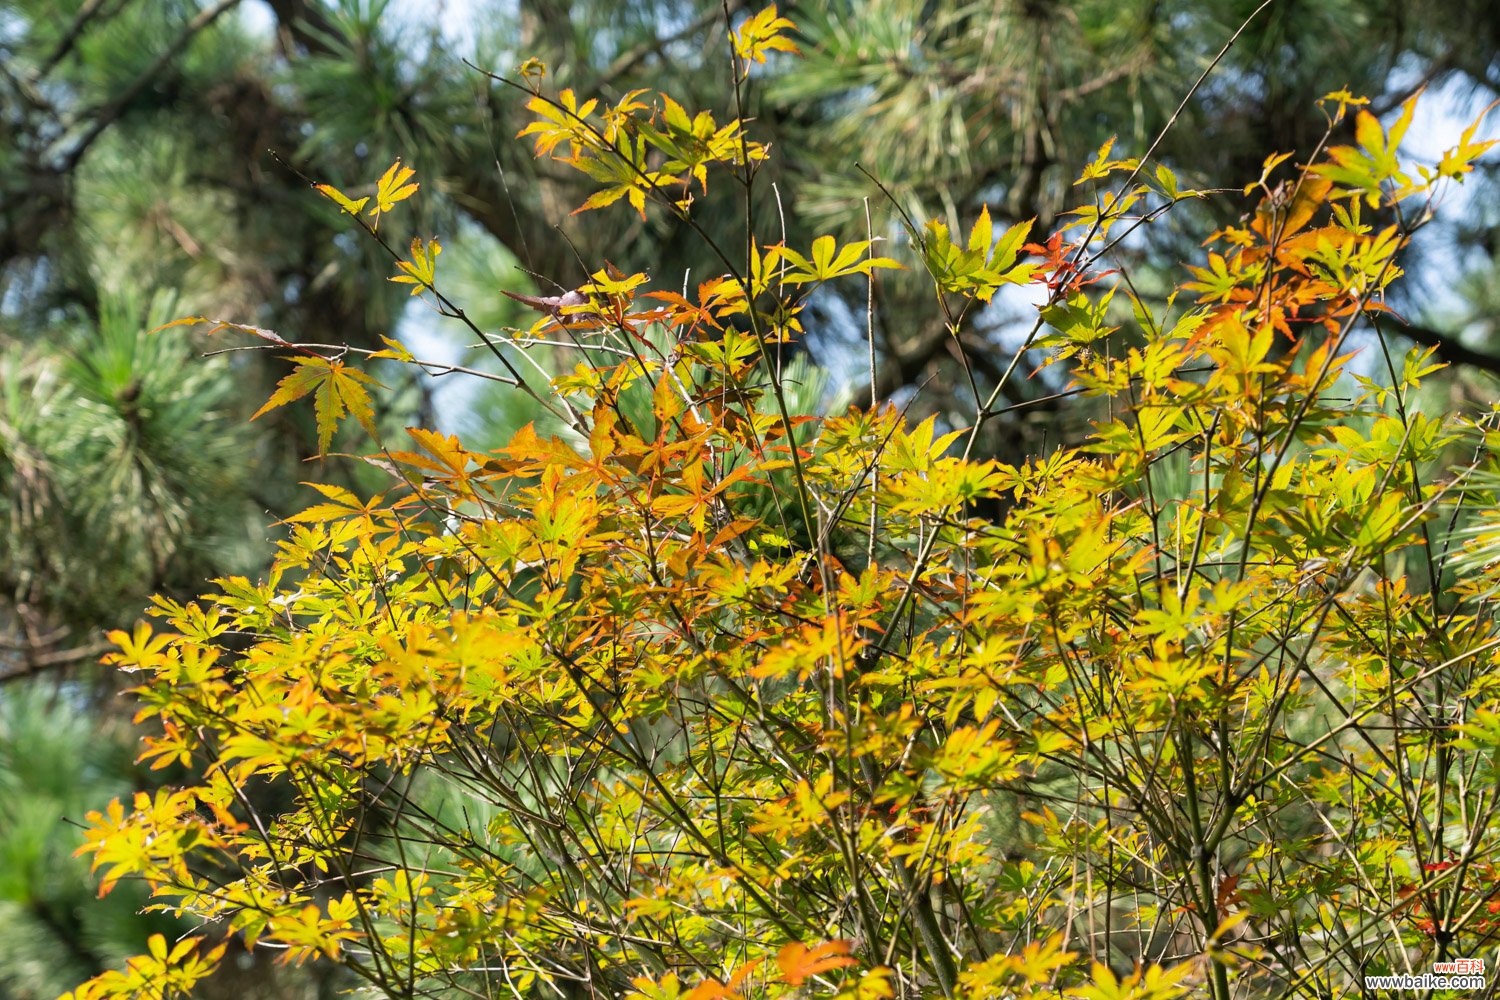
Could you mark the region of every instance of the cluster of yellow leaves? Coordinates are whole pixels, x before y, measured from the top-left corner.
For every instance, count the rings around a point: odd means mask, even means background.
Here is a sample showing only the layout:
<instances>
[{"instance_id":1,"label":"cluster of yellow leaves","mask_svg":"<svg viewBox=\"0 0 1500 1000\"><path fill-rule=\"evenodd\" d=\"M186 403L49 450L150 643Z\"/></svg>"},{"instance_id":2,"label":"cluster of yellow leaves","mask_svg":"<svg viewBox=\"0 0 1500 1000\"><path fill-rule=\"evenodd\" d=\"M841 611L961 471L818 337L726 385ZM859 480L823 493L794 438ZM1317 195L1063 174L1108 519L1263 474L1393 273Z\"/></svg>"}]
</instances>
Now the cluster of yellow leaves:
<instances>
[{"instance_id":1,"label":"cluster of yellow leaves","mask_svg":"<svg viewBox=\"0 0 1500 1000\"><path fill-rule=\"evenodd\" d=\"M783 32L794 30L796 26L788 19L778 16L777 8L773 5L745 19L739 27L731 30L731 41L736 55L747 64L751 62L765 63L769 51L781 51L796 55L801 51Z\"/></svg>"},{"instance_id":2,"label":"cluster of yellow leaves","mask_svg":"<svg viewBox=\"0 0 1500 1000\"><path fill-rule=\"evenodd\" d=\"M162 934L154 934L149 938L147 954L128 959L124 970L110 970L63 996L60 1000L99 1000L119 996L167 996L188 995L199 982L210 975L225 951L223 944L207 949L200 949L200 937L186 937L170 946Z\"/></svg>"},{"instance_id":3,"label":"cluster of yellow leaves","mask_svg":"<svg viewBox=\"0 0 1500 1000\"><path fill-rule=\"evenodd\" d=\"M693 200L689 184L695 179L706 192L709 167L747 167L766 158L767 148L746 138L742 123L736 119L721 126L707 110L691 116L671 97L661 93L654 104L644 100L645 90L630 91L613 105L602 106L596 98L579 103L572 90L563 90L555 100L536 94L526 105L539 119L521 130L517 137L532 136L537 156L548 156L586 174L604 186L575 211L603 208L623 198L644 218L647 198L659 197L685 214Z\"/></svg>"},{"instance_id":4,"label":"cluster of yellow leaves","mask_svg":"<svg viewBox=\"0 0 1500 1000\"><path fill-rule=\"evenodd\" d=\"M1016 264L1034 220L1025 221L1011 226L998 240L994 239L992 222L986 205L972 228L967 243L961 246L953 242L946 225L937 221L929 222L922 246L925 262L939 288L947 292L968 296L987 303L999 288L1007 284L1026 285L1039 268L1034 264Z\"/></svg>"}]
</instances>

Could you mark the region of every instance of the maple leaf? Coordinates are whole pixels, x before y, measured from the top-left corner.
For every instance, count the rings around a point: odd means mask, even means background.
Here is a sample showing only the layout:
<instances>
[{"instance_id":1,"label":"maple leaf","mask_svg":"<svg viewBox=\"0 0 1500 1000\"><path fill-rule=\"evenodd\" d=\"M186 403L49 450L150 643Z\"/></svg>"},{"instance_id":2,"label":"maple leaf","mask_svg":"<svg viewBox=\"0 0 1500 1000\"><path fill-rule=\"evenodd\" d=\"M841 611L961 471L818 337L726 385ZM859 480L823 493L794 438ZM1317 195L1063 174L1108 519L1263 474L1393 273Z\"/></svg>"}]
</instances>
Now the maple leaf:
<instances>
[{"instance_id":1,"label":"maple leaf","mask_svg":"<svg viewBox=\"0 0 1500 1000\"><path fill-rule=\"evenodd\" d=\"M367 197L356 200L350 198L330 184L317 184L313 187L326 197L333 201L346 213L354 216L358 216L370 199Z\"/></svg>"},{"instance_id":2,"label":"maple leaf","mask_svg":"<svg viewBox=\"0 0 1500 1000\"><path fill-rule=\"evenodd\" d=\"M371 377L336 360L312 356L291 358L297 369L283 378L270 398L250 419L255 419L269 411L313 393L320 453L326 453L339 420L347 413L352 414L372 437L377 435L374 419L373 404L366 386L380 384Z\"/></svg>"},{"instance_id":3,"label":"maple leaf","mask_svg":"<svg viewBox=\"0 0 1500 1000\"><path fill-rule=\"evenodd\" d=\"M332 502L316 504L288 517L287 523L317 523L353 517L361 517L367 521L379 511L383 495L377 495L362 505L351 492L338 486L309 482L304 484L320 492Z\"/></svg>"},{"instance_id":4,"label":"maple leaf","mask_svg":"<svg viewBox=\"0 0 1500 1000\"><path fill-rule=\"evenodd\" d=\"M1474 136L1483 119L1500 103L1499 101L1489 104L1462 134L1458 145L1445 151L1436 169L1440 177L1459 178L1472 170L1472 162L1497 144L1496 140L1474 142Z\"/></svg>"},{"instance_id":5,"label":"maple leaf","mask_svg":"<svg viewBox=\"0 0 1500 1000\"><path fill-rule=\"evenodd\" d=\"M371 229L378 229L379 219L382 213L390 210L395 204L412 196L418 189L420 185L414 182L408 183L410 179L415 173L414 169L401 166L401 161L398 157L377 182L376 205L367 214L375 219Z\"/></svg>"},{"instance_id":6,"label":"maple leaf","mask_svg":"<svg viewBox=\"0 0 1500 1000\"><path fill-rule=\"evenodd\" d=\"M433 288L435 283L435 265L436 259L443 249L436 237L429 241L424 241L420 238L413 238L410 245L411 260L397 260L397 267L402 273L387 279L392 282L412 285L411 295L415 296L426 290Z\"/></svg>"},{"instance_id":7,"label":"maple leaf","mask_svg":"<svg viewBox=\"0 0 1500 1000\"><path fill-rule=\"evenodd\" d=\"M784 981L793 986L799 986L808 978L829 970L856 965L856 961L850 957L851 943L846 940L833 940L809 948L799 942L791 942L779 950L776 961Z\"/></svg>"},{"instance_id":8,"label":"maple leaf","mask_svg":"<svg viewBox=\"0 0 1500 1000\"><path fill-rule=\"evenodd\" d=\"M765 63L768 51L779 50L794 53L800 52L796 45L780 33L784 30L795 30L795 24L786 18L779 17L776 6L772 5L749 18L731 35L737 55L744 60Z\"/></svg>"},{"instance_id":9,"label":"maple leaf","mask_svg":"<svg viewBox=\"0 0 1500 1000\"><path fill-rule=\"evenodd\" d=\"M162 658L161 651L170 643L170 635L153 635L151 625L139 621L131 634L118 630L111 631L107 637L120 651L107 654L101 662L114 664L125 670L137 670L151 667Z\"/></svg>"}]
</instances>

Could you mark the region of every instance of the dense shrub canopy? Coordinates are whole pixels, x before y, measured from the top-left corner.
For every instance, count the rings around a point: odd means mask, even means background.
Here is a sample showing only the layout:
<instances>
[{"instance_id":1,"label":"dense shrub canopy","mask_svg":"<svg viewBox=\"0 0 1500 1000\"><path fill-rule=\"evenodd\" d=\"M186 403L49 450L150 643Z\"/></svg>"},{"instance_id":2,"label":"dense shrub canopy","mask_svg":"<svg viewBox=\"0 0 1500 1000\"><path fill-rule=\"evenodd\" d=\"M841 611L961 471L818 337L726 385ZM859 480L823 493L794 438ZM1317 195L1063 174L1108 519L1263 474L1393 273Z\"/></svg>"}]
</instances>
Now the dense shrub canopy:
<instances>
[{"instance_id":1,"label":"dense shrub canopy","mask_svg":"<svg viewBox=\"0 0 1500 1000\"><path fill-rule=\"evenodd\" d=\"M325 450L346 415L372 435L361 460L390 479L373 497L324 484L323 501L295 516L266 579L228 578L199 602L156 601L160 625L117 634L119 667L136 672L153 764L195 763L199 778L93 815L86 845L106 884L143 878L160 905L205 924L204 940L154 941L150 953L79 988L76 997L151 996L192 988L232 946L338 961L383 995L994 996L1328 995L1359 991L1361 974L1415 971L1492 946L1500 692L1495 689L1495 442L1488 416L1420 412L1412 391L1433 364L1386 350L1382 326L1400 252L1444 189L1490 146L1469 132L1438 164L1407 164L1395 152L1418 110L1413 98L1386 127L1347 92L1322 101L1331 129L1352 121L1352 142L1266 160L1243 223L1217 231L1164 312L1143 301L1110 253L1135 228L1198 196L1164 167L1105 146L1080 179L1085 202L1051 238L977 214L960 233L937 221L890 241L778 243L753 211L758 173L770 155L749 126L639 90L612 101L551 89L535 64L522 68L536 154L594 180L584 210L675 216L702 237L705 280L673 291L601 263L581 293L508 342L473 327L505 363L500 379L554 413L565 433L522 432L492 453L425 429L384 441L374 414L378 392L353 353L294 344L254 326L233 328L283 349L291 367L266 409L311 401ZM947 324L1013 285L1042 301L1028 345L1072 366L1068 390L1104 412L1084 444L1009 463L978 458L972 446L1027 356L1020 350L956 430L873 405L822 417L798 402L786 349L816 288L925 269ZM393 236L420 181L411 164L358 191L320 190L393 259L391 277L459 323L468 315L444 293L440 238ZM768 8L733 31L735 80L790 46L787 21ZM743 246L696 222L697 202L723 187L751 207ZM520 344L557 342L572 368L539 377ZM1350 334L1367 326L1377 346L1356 357ZM394 339L375 358L411 361Z\"/></svg>"}]
</instances>

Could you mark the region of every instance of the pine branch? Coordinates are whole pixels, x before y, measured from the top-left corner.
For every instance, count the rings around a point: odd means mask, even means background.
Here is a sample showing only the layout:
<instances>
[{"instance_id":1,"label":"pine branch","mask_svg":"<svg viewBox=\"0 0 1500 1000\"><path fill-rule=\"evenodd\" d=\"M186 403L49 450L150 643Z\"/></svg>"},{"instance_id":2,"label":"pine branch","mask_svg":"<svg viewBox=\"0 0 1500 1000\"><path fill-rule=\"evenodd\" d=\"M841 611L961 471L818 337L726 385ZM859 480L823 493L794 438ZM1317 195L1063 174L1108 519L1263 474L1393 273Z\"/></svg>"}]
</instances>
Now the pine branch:
<instances>
[{"instance_id":1,"label":"pine branch","mask_svg":"<svg viewBox=\"0 0 1500 1000\"><path fill-rule=\"evenodd\" d=\"M174 63L195 37L225 13L237 5L241 0L220 0L216 4L203 10L191 20L181 34L144 70L111 101L99 110L80 139L64 157L58 172L62 174L71 173L94 142L117 120L122 116L136 98L165 70Z\"/></svg>"},{"instance_id":2,"label":"pine branch","mask_svg":"<svg viewBox=\"0 0 1500 1000\"><path fill-rule=\"evenodd\" d=\"M80 8L52 51L31 76L28 83L33 86L41 82L76 46L90 23L100 16L107 0L88 0ZM113 10L103 13L105 19L113 16L123 9L125 2L117 3Z\"/></svg>"}]
</instances>

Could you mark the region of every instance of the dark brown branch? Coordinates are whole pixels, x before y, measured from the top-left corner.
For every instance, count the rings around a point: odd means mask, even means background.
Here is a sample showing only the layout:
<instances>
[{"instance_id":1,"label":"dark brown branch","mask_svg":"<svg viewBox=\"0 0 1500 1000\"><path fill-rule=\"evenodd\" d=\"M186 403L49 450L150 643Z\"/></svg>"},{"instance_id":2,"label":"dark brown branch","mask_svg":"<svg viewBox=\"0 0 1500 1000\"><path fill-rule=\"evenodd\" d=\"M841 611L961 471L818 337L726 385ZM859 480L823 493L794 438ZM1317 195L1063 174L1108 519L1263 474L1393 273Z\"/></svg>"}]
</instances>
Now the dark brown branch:
<instances>
[{"instance_id":1,"label":"dark brown branch","mask_svg":"<svg viewBox=\"0 0 1500 1000\"><path fill-rule=\"evenodd\" d=\"M1478 351L1468 347L1450 334L1445 334L1426 326L1407 324L1398 329L1401 335L1423 346L1436 348L1435 355L1438 359L1453 365L1460 365L1500 375L1500 356Z\"/></svg>"},{"instance_id":2,"label":"dark brown branch","mask_svg":"<svg viewBox=\"0 0 1500 1000\"><path fill-rule=\"evenodd\" d=\"M596 84L601 88L608 88L620 77L632 71L643 61L653 55L658 54L668 45L692 36L705 29L721 18L723 11L720 7L710 6L681 30L645 42L620 55L604 72ZM748 0L730 0L728 8L731 15L748 6Z\"/></svg>"},{"instance_id":3,"label":"dark brown branch","mask_svg":"<svg viewBox=\"0 0 1500 1000\"><path fill-rule=\"evenodd\" d=\"M1143 70L1149 61L1145 55L1138 55L1077 85L1057 91L1055 97L1058 104L1067 104L1078 100Z\"/></svg>"},{"instance_id":4,"label":"dark brown branch","mask_svg":"<svg viewBox=\"0 0 1500 1000\"><path fill-rule=\"evenodd\" d=\"M1419 79L1395 94L1390 95L1380 101L1371 104L1370 110L1376 117L1381 118L1393 111L1446 73L1452 72L1457 68L1453 58L1453 54L1450 52L1441 57L1434 59Z\"/></svg>"},{"instance_id":5,"label":"dark brown branch","mask_svg":"<svg viewBox=\"0 0 1500 1000\"><path fill-rule=\"evenodd\" d=\"M341 32L320 9L304 0L267 0L277 21L278 42L284 55L291 57L297 48L311 55L330 56L336 53L336 44L345 40Z\"/></svg>"},{"instance_id":6,"label":"dark brown branch","mask_svg":"<svg viewBox=\"0 0 1500 1000\"><path fill-rule=\"evenodd\" d=\"M114 646L108 642L100 641L80 647L42 652L30 652L25 655L22 664L12 669L0 672L0 684L6 683L42 673L51 668L77 662L95 657L110 650Z\"/></svg>"}]
</instances>

